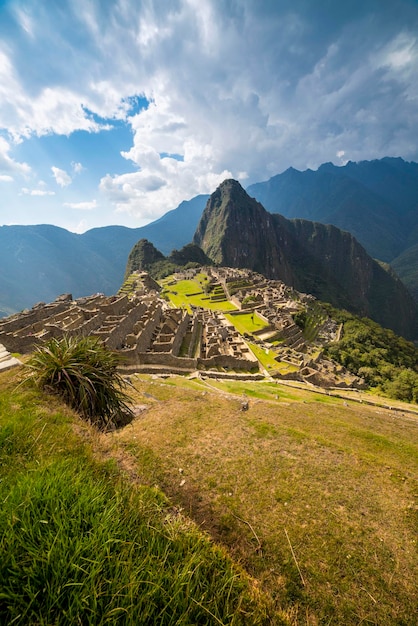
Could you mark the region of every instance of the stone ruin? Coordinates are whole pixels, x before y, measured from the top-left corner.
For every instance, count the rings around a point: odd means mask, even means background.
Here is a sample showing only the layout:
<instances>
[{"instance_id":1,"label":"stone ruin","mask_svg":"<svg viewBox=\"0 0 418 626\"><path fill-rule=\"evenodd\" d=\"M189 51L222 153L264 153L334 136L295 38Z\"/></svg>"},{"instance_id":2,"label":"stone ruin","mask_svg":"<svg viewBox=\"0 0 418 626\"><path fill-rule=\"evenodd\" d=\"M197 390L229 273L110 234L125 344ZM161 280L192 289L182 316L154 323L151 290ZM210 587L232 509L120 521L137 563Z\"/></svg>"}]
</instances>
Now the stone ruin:
<instances>
[{"instance_id":1,"label":"stone ruin","mask_svg":"<svg viewBox=\"0 0 418 626\"><path fill-rule=\"evenodd\" d=\"M256 312L259 317L265 321L266 325L263 329L253 333L252 339L263 349L273 353L278 364L288 364L290 372L281 367L269 369L268 374L273 377L297 380L324 387L361 388L365 387L364 381L351 373L342 366L325 358L323 354L323 347L326 343L339 340L341 327L327 315L312 295L300 293L278 280L270 280L261 275L249 270L223 267L219 268L206 268L213 280L219 281L231 302L242 312ZM309 309L318 317L315 327L315 335L310 341L306 340L300 327L294 322L293 314Z\"/></svg>"},{"instance_id":2,"label":"stone ruin","mask_svg":"<svg viewBox=\"0 0 418 626\"><path fill-rule=\"evenodd\" d=\"M75 300L70 295L62 296L50 304L39 304L30 310L0 320L0 343L9 351L22 354L29 353L45 340L67 336L85 336L90 335L100 338L108 348L120 354L122 358L121 370L128 372L143 370L174 371L182 372L203 369L217 369L252 372L259 369L258 362L241 336L222 314L195 307L191 313L185 309L173 309L154 292L131 296L126 294L108 297L101 294Z\"/></svg>"},{"instance_id":3,"label":"stone ruin","mask_svg":"<svg viewBox=\"0 0 418 626\"><path fill-rule=\"evenodd\" d=\"M364 387L363 381L335 363L323 357L323 344L338 339L342 329L324 311L312 296L297 292L280 281L274 281L249 270L211 267L187 270L174 278L193 279L197 273L204 271L210 284L218 289L219 299L229 299L237 308L231 315L254 312L266 323L263 328L243 338L222 313L200 307L172 308L159 294L160 286L145 273L133 273L117 296L108 297L101 294L73 300L70 294L65 294L49 304L39 303L30 310L0 320L0 342L6 351L22 354L30 353L35 346L53 337L92 335L101 339L108 348L120 354L122 358L121 369L126 372L151 371L184 373L199 370L258 372L261 366L246 342L251 341L273 356L278 366L271 366L263 373L269 377L302 381L325 387ZM314 327L315 335L307 341L294 319L293 314L309 309L317 318Z\"/></svg>"}]
</instances>

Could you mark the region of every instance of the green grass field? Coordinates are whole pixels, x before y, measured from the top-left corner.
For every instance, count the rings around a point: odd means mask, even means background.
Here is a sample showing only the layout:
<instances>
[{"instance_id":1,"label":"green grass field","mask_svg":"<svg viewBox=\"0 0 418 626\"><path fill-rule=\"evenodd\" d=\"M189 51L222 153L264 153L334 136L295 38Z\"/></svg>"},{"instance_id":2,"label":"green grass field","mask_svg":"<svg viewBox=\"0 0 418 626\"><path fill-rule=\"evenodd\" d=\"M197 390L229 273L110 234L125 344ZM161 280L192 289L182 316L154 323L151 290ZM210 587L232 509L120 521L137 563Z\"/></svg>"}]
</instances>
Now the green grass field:
<instances>
[{"instance_id":1,"label":"green grass field","mask_svg":"<svg viewBox=\"0 0 418 626\"><path fill-rule=\"evenodd\" d=\"M0 374L0 522L2 554L0 565L0 622L7 624L263 624L295 626L325 624L414 625L417 601L418 558L418 416L399 403L391 410L295 388L277 383L134 375L131 390L132 402L146 409L128 427L106 434L96 432L56 399L17 385L18 370ZM244 397L250 403L247 411L240 410Z\"/></svg>"},{"instance_id":2,"label":"green grass field","mask_svg":"<svg viewBox=\"0 0 418 626\"><path fill-rule=\"evenodd\" d=\"M241 334L248 333L250 334L260 330L267 327L268 323L261 319L256 313L249 312L236 315L226 315L227 318L235 327Z\"/></svg>"},{"instance_id":3,"label":"green grass field","mask_svg":"<svg viewBox=\"0 0 418 626\"><path fill-rule=\"evenodd\" d=\"M161 282L170 301L174 306L179 308L191 305L207 308L212 310L227 311L236 310L236 306L226 300L214 301L210 300L210 294L205 294L203 290L201 282L198 279L194 280L183 280L179 281L174 285L168 285L166 280Z\"/></svg>"},{"instance_id":4,"label":"green grass field","mask_svg":"<svg viewBox=\"0 0 418 626\"><path fill-rule=\"evenodd\" d=\"M292 364L284 362L279 362L275 360L276 353L271 349L265 349L255 344L250 342L249 347L265 369L270 373L279 372L283 375L287 373L297 371L298 368Z\"/></svg>"},{"instance_id":5,"label":"green grass field","mask_svg":"<svg viewBox=\"0 0 418 626\"><path fill-rule=\"evenodd\" d=\"M0 532L1 542L0 579L0 623L27 626L50 625L159 624L164 625L191 624L270 624L275 622L270 601L254 585L253 581L183 513L169 502L161 490L141 480L131 481L116 459L99 447L101 436L57 400L17 385L16 372L0 373Z\"/></svg>"}]
</instances>

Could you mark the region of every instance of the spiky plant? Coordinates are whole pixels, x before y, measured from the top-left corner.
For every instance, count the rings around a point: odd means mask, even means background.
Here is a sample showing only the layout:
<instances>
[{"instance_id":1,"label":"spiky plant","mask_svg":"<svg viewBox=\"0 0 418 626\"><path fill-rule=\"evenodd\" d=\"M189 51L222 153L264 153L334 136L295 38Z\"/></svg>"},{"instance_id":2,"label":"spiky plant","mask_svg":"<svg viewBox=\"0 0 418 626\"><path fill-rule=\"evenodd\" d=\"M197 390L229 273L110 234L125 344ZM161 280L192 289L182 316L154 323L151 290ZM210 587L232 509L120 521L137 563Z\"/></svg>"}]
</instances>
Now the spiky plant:
<instances>
[{"instance_id":1,"label":"spiky plant","mask_svg":"<svg viewBox=\"0 0 418 626\"><path fill-rule=\"evenodd\" d=\"M128 403L129 399L125 391L126 383L117 370L119 359L118 355L108 350L97 337L74 337L53 338L37 348L27 364L31 371L30 378L38 388L57 393L73 408L89 421L102 429L108 429L129 422L134 415Z\"/></svg>"}]
</instances>

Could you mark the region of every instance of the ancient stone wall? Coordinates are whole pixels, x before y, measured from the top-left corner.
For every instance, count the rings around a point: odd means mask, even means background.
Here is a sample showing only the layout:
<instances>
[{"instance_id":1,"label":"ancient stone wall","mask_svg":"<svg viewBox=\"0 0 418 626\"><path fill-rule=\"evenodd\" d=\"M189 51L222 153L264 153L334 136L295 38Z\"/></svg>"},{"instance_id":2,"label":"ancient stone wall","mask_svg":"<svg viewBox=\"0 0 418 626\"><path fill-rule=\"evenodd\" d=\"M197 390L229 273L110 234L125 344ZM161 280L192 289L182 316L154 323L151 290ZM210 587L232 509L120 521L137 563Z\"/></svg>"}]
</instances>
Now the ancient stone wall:
<instances>
[{"instance_id":1,"label":"ancient stone wall","mask_svg":"<svg viewBox=\"0 0 418 626\"><path fill-rule=\"evenodd\" d=\"M190 318L190 314L187 312L185 312L176 331L172 347L172 352L174 356L178 356L181 346L189 325Z\"/></svg>"},{"instance_id":2,"label":"ancient stone wall","mask_svg":"<svg viewBox=\"0 0 418 626\"><path fill-rule=\"evenodd\" d=\"M118 350L122 348L125 342L125 338L132 328L134 324L142 315L144 311L144 307L138 306L131 309L128 314L115 321L115 324L109 335L105 341L107 347L112 350Z\"/></svg>"},{"instance_id":3,"label":"ancient stone wall","mask_svg":"<svg viewBox=\"0 0 418 626\"><path fill-rule=\"evenodd\" d=\"M141 364L148 364L166 366L171 366L184 369L191 371L197 369L198 359L187 358L175 356L170 353L162 353L148 352L146 353L139 353L139 359Z\"/></svg>"},{"instance_id":4,"label":"ancient stone wall","mask_svg":"<svg viewBox=\"0 0 418 626\"><path fill-rule=\"evenodd\" d=\"M230 355L219 354L209 358L201 358L197 359L198 368L207 368L209 369L218 367L232 369L237 369L246 370L250 369L259 370L258 360L251 361Z\"/></svg>"},{"instance_id":5,"label":"ancient stone wall","mask_svg":"<svg viewBox=\"0 0 418 626\"><path fill-rule=\"evenodd\" d=\"M68 308L68 302L60 302L58 303L52 303L36 309L32 309L30 312L12 316L12 319L7 318L3 321L0 322L0 336L4 333L14 333L25 327L29 327L33 324L46 319L52 315L55 315Z\"/></svg>"},{"instance_id":6,"label":"ancient stone wall","mask_svg":"<svg viewBox=\"0 0 418 626\"><path fill-rule=\"evenodd\" d=\"M151 344L152 338L155 331L157 327L161 320L162 314L162 310L160 306L150 312L150 316L145 322L145 324L140 334L137 339L137 350L142 353L148 351Z\"/></svg>"}]
</instances>

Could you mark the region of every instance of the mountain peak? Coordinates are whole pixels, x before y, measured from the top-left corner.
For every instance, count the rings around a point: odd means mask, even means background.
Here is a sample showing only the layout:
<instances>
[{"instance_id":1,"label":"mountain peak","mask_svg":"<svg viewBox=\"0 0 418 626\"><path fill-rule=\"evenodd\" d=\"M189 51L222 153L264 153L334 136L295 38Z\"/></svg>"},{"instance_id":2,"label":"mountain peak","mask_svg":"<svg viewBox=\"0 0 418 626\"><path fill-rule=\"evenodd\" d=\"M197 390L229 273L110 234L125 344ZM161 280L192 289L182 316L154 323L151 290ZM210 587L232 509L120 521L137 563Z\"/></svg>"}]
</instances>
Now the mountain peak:
<instances>
[{"instance_id":1,"label":"mountain peak","mask_svg":"<svg viewBox=\"0 0 418 626\"><path fill-rule=\"evenodd\" d=\"M403 285L373 260L351 234L336 227L299 219L289 220L281 215L268 213L260 203L248 195L237 181L229 180L223 182L209 198L193 240L217 265L250 269L273 279L278 279L300 291L312 294L321 299L364 316L370 316L380 323L408 337L416 337L416 306Z\"/></svg>"},{"instance_id":2,"label":"mountain peak","mask_svg":"<svg viewBox=\"0 0 418 626\"><path fill-rule=\"evenodd\" d=\"M275 245L272 239L271 217L260 203L250 197L238 182L234 180L225 180L209 198L193 239L215 263L226 266L251 268L257 271L262 269L266 272L266 264L270 275L274 276L277 272L276 265L280 263L280 254L273 250Z\"/></svg>"},{"instance_id":3,"label":"mountain peak","mask_svg":"<svg viewBox=\"0 0 418 626\"><path fill-rule=\"evenodd\" d=\"M217 188L210 198L215 197L229 198L238 197L243 198L248 195L244 189L238 181L234 179L225 179ZM208 204L210 200L209 197Z\"/></svg>"},{"instance_id":4,"label":"mountain peak","mask_svg":"<svg viewBox=\"0 0 418 626\"><path fill-rule=\"evenodd\" d=\"M242 186L241 185L238 180L232 179L225 179L218 187L218 189L222 190L231 188L233 189L234 188L243 190Z\"/></svg>"}]
</instances>

